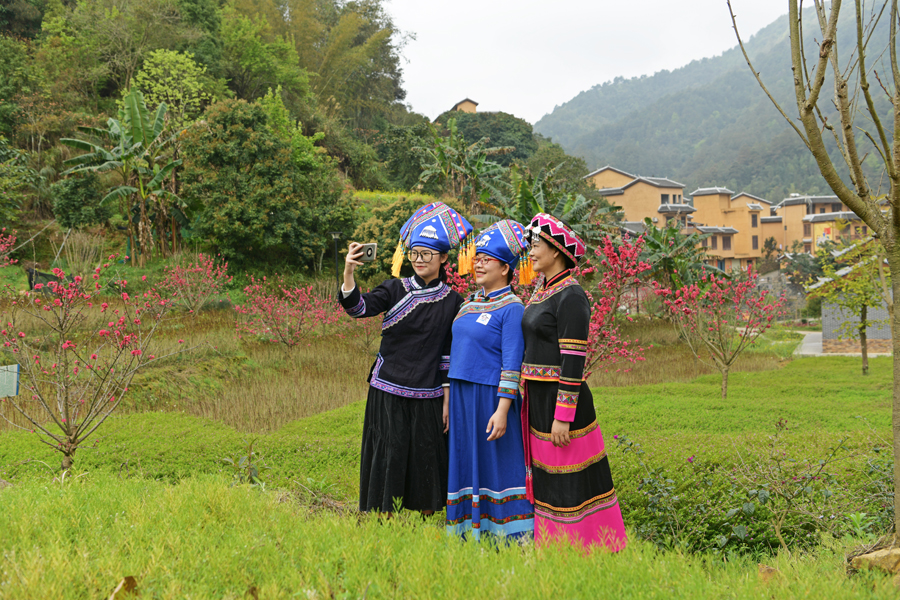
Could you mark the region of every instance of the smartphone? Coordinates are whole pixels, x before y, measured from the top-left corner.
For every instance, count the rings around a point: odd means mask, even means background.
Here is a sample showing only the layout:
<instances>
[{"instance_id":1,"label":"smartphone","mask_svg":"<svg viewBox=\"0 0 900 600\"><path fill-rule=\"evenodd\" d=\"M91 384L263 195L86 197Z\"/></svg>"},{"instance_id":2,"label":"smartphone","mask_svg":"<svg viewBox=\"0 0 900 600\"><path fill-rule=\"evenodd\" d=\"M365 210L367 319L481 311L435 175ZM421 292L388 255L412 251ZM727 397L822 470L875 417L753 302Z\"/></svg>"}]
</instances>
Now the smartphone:
<instances>
[{"instance_id":1,"label":"smartphone","mask_svg":"<svg viewBox=\"0 0 900 600\"><path fill-rule=\"evenodd\" d=\"M361 262L372 262L375 260L377 251L377 243L368 243L362 245L359 250L362 252L362 256L358 260Z\"/></svg>"}]
</instances>

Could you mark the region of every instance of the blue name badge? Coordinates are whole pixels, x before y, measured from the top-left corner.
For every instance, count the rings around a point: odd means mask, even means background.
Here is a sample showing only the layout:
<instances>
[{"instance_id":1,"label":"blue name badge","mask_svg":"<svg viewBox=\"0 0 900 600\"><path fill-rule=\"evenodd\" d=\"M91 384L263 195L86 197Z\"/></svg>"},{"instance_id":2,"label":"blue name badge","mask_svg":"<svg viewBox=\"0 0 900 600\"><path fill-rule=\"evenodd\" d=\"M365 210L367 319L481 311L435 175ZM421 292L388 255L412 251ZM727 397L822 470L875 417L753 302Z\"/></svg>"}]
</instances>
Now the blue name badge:
<instances>
[{"instance_id":1,"label":"blue name badge","mask_svg":"<svg viewBox=\"0 0 900 600\"><path fill-rule=\"evenodd\" d=\"M0 397L9 397L19 395L19 371L20 367L17 363L16 365L0 366Z\"/></svg>"}]
</instances>

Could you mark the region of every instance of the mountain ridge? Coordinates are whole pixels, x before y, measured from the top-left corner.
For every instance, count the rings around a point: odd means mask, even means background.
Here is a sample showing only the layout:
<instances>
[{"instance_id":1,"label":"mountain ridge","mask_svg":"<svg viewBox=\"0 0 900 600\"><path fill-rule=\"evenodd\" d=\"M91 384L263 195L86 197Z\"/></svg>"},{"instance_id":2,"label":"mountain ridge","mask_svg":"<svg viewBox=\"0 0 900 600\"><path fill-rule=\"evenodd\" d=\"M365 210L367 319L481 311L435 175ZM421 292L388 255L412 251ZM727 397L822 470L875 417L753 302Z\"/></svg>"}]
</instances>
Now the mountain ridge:
<instances>
[{"instance_id":1,"label":"mountain ridge","mask_svg":"<svg viewBox=\"0 0 900 600\"><path fill-rule=\"evenodd\" d=\"M722 186L778 201L792 193L831 194L808 150L758 86L737 45L715 57L696 60L678 69L630 79L617 78L583 91L534 124L535 131L558 142L568 153L584 158L591 170L608 164L631 173L653 176L668 176L686 184L686 194L698 187ZM787 112L795 111L787 15L781 16L745 41L748 54L768 87ZM808 56L817 56L816 27L807 27L803 38ZM875 48L887 43L887 24L880 23L872 40ZM838 32L839 46L854 41L845 24ZM850 9L842 12L841 24L855 17ZM804 22L810 23L814 15L804 11ZM870 164L869 172L875 177L878 165Z\"/></svg>"}]
</instances>

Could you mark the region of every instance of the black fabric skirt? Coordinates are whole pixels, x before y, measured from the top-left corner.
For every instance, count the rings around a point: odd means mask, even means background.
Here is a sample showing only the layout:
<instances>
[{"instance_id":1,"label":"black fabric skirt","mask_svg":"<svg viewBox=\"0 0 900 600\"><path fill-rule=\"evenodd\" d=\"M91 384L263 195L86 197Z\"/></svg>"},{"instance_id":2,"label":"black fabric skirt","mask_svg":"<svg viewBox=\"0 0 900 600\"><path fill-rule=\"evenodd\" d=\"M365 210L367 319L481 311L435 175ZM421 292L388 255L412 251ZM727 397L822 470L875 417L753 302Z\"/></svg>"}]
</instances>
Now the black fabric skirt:
<instances>
[{"instance_id":1,"label":"black fabric skirt","mask_svg":"<svg viewBox=\"0 0 900 600\"><path fill-rule=\"evenodd\" d=\"M442 413L443 397L431 399L413 399L395 395L369 386L362 440L360 475L360 511L378 510L387 512L394 511L395 497L405 509L438 511L446 507L447 495L448 465L447 437L443 432Z\"/></svg>"}]
</instances>

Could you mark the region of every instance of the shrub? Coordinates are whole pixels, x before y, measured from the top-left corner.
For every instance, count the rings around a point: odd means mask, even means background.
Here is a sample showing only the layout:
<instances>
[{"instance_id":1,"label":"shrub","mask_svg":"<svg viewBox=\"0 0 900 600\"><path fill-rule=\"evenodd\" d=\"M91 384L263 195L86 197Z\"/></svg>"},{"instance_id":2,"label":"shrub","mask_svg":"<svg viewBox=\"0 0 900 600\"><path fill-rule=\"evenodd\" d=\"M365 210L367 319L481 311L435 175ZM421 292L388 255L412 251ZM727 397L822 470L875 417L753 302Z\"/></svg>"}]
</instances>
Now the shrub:
<instances>
[{"instance_id":1,"label":"shrub","mask_svg":"<svg viewBox=\"0 0 900 600\"><path fill-rule=\"evenodd\" d=\"M200 310L216 296L222 293L227 285L231 283L233 277L228 275L228 262L217 263L212 256L199 253L195 262L165 267L165 276L160 286L171 294L175 302L191 313Z\"/></svg>"},{"instance_id":2,"label":"shrub","mask_svg":"<svg viewBox=\"0 0 900 600\"><path fill-rule=\"evenodd\" d=\"M53 213L61 227L65 229L74 228L78 229L105 223L113 214L112 208L101 203L104 194L97 174L90 173L82 177L73 176L53 184L51 193L55 198L53 205Z\"/></svg>"},{"instance_id":3,"label":"shrub","mask_svg":"<svg viewBox=\"0 0 900 600\"><path fill-rule=\"evenodd\" d=\"M250 275L251 284L243 289L247 300L246 304L235 306L237 312L247 317L246 321L239 321L236 325L238 336L248 335L255 336L283 345L288 351L307 340L311 335L336 322L344 312L339 311L333 301L315 293L312 286L300 287L288 287L280 277L274 284L267 281L266 276L259 280Z\"/></svg>"}]
</instances>

